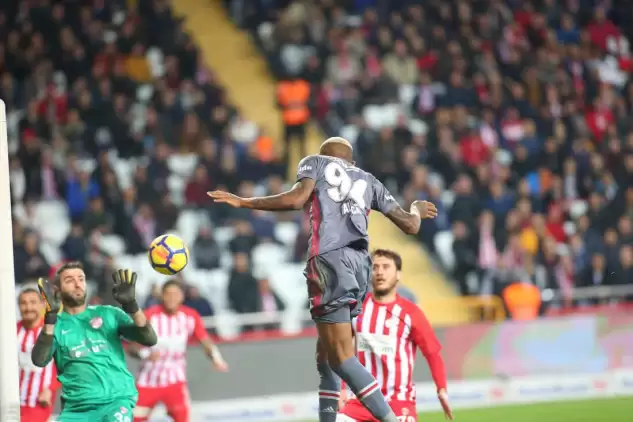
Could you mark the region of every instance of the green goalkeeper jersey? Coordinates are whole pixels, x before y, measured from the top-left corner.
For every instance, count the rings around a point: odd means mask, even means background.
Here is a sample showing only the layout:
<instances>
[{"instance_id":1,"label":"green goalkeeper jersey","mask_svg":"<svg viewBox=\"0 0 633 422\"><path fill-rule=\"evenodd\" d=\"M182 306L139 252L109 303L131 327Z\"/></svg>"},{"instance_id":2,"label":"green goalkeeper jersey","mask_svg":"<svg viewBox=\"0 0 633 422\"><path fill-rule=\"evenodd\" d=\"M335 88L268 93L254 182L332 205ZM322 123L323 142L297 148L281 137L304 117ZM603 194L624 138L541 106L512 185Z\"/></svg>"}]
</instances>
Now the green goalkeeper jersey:
<instances>
[{"instance_id":1,"label":"green goalkeeper jersey","mask_svg":"<svg viewBox=\"0 0 633 422\"><path fill-rule=\"evenodd\" d=\"M62 401L65 409L84 409L109 403L116 400L128 399L135 403L138 395L134 378L126 366L124 350L120 334L120 327L134 325L131 317L118 308L110 306L88 306L84 312L74 315L61 313L55 326L52 358L53 356L58 372L58 379L62 386Z\"/></svg>"}]
</instances>

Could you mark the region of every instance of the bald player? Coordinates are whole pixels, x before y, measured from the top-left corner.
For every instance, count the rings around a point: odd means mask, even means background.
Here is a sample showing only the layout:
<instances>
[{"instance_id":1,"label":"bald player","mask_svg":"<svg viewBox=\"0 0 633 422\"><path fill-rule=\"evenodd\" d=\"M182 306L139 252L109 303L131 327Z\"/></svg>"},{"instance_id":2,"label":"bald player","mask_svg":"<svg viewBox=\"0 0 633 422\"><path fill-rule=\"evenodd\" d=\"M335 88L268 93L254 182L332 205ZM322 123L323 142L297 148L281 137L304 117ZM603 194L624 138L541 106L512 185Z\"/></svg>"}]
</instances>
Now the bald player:
<instances>
[{"instance_id":1,"label":"bald player","mask_svg":"<svg viewBox=\"0 0 633 422\"><path fill-rule=\"evenodd\" d=\"M297 210L306 207L311 219L311 236L308 261L304 272L307 280L311 315L318 328L317 365L320 377L319 394L319 422L335 422L337 415L341 378L345 381L357 398L379 422L399 422L387 403L376 380L361 364L355 355L353 339L352 319L360 313L367 291L372 269L368 237L368 215L371 209L381 212L406 234L417 234L422 219L433 218L438 214L435 205L425 201L414 201L408 213L403 209L380 181L371 174L355 166L352 145L344 138L334 137L327 140L321 145L319 154L306 157L298 164L296 184L288 191L274 196L242 198L227 192L215 191L207 193L215 202L228 204L233 207L272 211Z\"/></svg>"}]
</instances>

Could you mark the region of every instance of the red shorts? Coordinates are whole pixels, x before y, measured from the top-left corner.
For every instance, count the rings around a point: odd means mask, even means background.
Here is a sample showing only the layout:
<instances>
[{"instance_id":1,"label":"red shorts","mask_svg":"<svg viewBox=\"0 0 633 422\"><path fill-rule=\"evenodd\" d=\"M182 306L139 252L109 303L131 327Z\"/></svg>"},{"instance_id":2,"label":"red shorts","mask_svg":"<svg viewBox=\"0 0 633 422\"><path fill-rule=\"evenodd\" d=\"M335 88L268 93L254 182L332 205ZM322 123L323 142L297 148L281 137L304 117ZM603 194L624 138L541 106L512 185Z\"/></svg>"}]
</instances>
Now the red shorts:
<instances>
[{"instance_id":1,"label":"red shorts","mask_svg":"<svg viewBox=\"0 0 633 422\"><path fill-rule=\"evenodd\" d=\"M176 422L189 422L190 403L188 387L185 383L181 383L163 387L138 387L139 397L134 411L135 421L146 421L149 417L153 408L160 403L164 405L170 417Z\"/></svg>"},{"instance_id":2,"label":"red shorts","mask_svg":"<svg viewBox=\"0 0 633 422\"><path fill-rule=\"evenodd\" d=\"M343 408L339 410L339 417L336 422L379 422L371 414L361 403L358 399L352 399L347 402ZM389 404L400 422L417 422L417 417L416 404L408 401L390 401Z\"/></svg>"},{"instance_id":3,"label":"red shorts","mask_svg":"<svg viewBox=\"0 0 633 422\"><path fill-rule=\"evenodd\" d=\"M53 410L53 406L45 407L38 406L34 407L29 407L21 406L20 409L21 422L47 422L51 417Z\"/></svg>"}]
</instances>

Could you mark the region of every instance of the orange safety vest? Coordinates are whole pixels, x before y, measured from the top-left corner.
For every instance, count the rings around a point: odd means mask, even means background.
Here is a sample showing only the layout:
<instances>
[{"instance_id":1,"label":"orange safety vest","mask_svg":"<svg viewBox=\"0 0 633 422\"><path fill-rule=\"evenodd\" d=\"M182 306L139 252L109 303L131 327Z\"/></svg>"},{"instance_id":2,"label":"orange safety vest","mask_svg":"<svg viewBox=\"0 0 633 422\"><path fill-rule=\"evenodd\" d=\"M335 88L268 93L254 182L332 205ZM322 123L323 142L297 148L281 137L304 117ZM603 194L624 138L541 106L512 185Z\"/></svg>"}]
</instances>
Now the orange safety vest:
<instances>
[{"instance_id":1,"label":"orange safety vest","mask_svg":"<svg viewBox=\"0 0 633 422\"><path fill-rule=\"evenodd\" d=\"M279 84L277 92L278 102L282 108L282 117L286 125L298 125L306 123L310 117L310 111L308 107L308 103L310 96L310 85L306 81L300 80L294 81L284 81Z\"/></svg>"},{"instance_id":2,"label":"orange safety vest","mask_svg":"<svg viewBox=\"0 0 633 422\"><path fill-rule=\"evenodd\" d=\"M538 317L541 301L541 297L539 289L535 286L528 283L518 282L510 285L503 290L502 296L512 319L517 320L532 320Z\"/></svg>"}]
</instances>

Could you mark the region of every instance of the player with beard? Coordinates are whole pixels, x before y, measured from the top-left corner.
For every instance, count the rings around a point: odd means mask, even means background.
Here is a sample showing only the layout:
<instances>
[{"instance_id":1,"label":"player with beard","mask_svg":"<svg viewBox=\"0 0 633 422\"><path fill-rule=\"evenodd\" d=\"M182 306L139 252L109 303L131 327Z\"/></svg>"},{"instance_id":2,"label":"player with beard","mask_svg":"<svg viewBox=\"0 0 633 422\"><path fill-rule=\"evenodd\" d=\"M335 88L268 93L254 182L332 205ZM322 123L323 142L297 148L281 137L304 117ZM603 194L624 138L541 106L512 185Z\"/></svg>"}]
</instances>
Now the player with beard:
<instances>
[{"instance_id":1,"label":"player with beard","mask_svg":"<svg viewBox=\"0 0 633 422\"><path fill-rule=\"evenodd\" d=\"M113 298L122 305L122 309L110 306L86 306L86 277L81 262L69 262L58 268L54 283L42 279L38 279L38 286L45 305L44 325L31 352L32 364L43 368L53 359L58 370L58 379L62 387L62 411L56 422L131 422L133 409L138 395L133 376L126 367L122 338L150 347L157 343L156 333L137 304L135 295L136 273L130 270L118 270L113 275Z\"/></svg>"},{"instance_id":2,"label":"player with beard","mask_svg":"<svg viewBox=\"0 0 633 422\"><path fill-rule=\"evenodd\" d=\"M18 303L21 319L17 325L19 349L18 353L20 396L20 414L22 422L45 422L49 420L53 411L53 403L55 399L55 392L59 387L55 365L52 361L44 368L36 367L31 360L31 350L44 324L44 304L37 289L29 287L22 289L18 297Z\"/></svg>"},{"instance_id":3,"label":"player with beard","mask_svg":"<svg viewBox=\"0 0 633 422\"><path fill-rule=\"evenodd\" d=\"M428 363L436 386L439 400L447 419L453 419L446 391L446 375L444 363L440 354L441 346L422 310L414 304L397 294L397 288L402 268L402 258L395 252L383 249L379 249L373 252L372 282L373 290L364 303L361 313L353 323L356 334L356 347L359 360L369 370L379 383L382 392L400 422L417 422L415 385L412 378L417 348L421 351ZM336 422L372 422L376 420L355 397L346 402L347 394L343 388L341 396L340 413Z\"/></svg>"}]
</instances>

